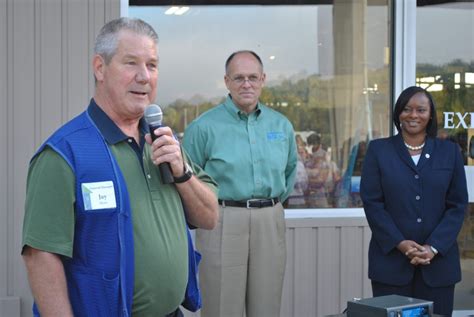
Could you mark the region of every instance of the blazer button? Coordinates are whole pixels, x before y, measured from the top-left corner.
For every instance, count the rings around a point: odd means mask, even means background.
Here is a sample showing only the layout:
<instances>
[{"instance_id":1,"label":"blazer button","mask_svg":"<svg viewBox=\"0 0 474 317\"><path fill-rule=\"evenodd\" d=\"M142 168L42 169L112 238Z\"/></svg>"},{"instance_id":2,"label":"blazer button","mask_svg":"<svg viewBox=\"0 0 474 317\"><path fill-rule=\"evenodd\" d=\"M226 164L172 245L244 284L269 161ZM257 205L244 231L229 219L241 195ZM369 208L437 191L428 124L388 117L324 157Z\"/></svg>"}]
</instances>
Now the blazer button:
<instances>
[{"instance_id":1,"label":"blazer button","mask_svg":"<svg viewBox=\"0 0 474 317\"><path fill-rule=\"evenodd\" d=\"M421 223L422 221L422 219L421 218L417 218L417 223Z\"/></svg>"},{"instance_id":2,"label":"blazer button","mask_svg":"<svg viewBox=\"0 0 474 317\"><path fill-rule=\"evenodd\" d=\"M421 197L418 195L414 198L417 200L420 200Z\"/></svg>"},{"instance_id":3,"label":"blazer button","mask_svg":"<svg viewBox=\"0 0 474 317\"><path fill-rule=\"evenodd\" d=\"M419 179L419 175L417 174L415 174L414 177L415 179Z\"/></svg>"}]
</instances>

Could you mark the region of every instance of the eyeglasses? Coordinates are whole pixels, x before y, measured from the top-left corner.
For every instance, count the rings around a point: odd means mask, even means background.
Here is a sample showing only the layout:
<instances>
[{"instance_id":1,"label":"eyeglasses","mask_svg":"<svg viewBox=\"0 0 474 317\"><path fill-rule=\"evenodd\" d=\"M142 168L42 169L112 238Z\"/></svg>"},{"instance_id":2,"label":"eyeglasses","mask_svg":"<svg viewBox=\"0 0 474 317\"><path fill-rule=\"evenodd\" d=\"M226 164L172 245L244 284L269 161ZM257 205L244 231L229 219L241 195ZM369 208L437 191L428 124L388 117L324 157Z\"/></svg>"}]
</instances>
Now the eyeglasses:
<instances>
[{"instance_id":1,"label":"eyeglasses","mask_svg":"<svg viewBox=\"0 0 474 317\"><path fill-rule=\"evenodd\" d=\"M247 77L248 76L237 75L236 77L230 78L232 82L237 83L235 84L241 85L245 82L247 81L251 84L257 84L261 79L261 77L256 75L251 75Z\"/></svg>"}]
</instances>

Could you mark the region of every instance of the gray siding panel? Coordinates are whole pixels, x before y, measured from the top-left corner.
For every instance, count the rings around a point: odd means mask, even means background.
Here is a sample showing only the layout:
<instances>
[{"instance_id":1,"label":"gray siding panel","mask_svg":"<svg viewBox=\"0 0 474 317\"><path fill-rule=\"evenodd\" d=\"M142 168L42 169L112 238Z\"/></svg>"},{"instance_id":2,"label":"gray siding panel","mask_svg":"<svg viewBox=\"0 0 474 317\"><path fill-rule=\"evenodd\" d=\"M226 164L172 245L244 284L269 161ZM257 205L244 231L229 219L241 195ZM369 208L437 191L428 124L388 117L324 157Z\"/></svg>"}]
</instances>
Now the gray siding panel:
<instances>
[{"instance_id":1,"label":"gray siding panel","mask_svg":"<svg viewBox=\"0 0 474 317\"><path fill-rule=\"evenodd\" d=\"M0 297L7 297L8 287L7 271L8 265L8 206L9 202L8 197L7 177L8 165L8 103L7 87L8 79L8 32L7 5L6 0L1 0L0 3L0 143L6 145L7 152L4 150L0 151L0 239Z\"/></svg>"},{"instance_id":2,"label":"gray siding panel","mask_svg":"<svg viewBox=\"0 0 474 317\"><path fill-rule=\"evenodd\" d=\"M371 237L371 231L368 225L363 227L363 244L364 248L362 256L363 256L363 272L362 270L363 276L362 275L363 284L363 298L368 298L372 296L371 282L368 278L368 255L369 245Z\"/></svg>"},{"instance_id":3,"label":"gray siding panel","mask_svg":"<svg viewBox=\"0 0 474 317\"><path fill-rule=\"evenodd\" d=\"M286 316L290 315L294 309L294 276L293 272L295 271L295 250L293 246L295 245L295 229L287 228L286 233L287 252L286 271L287 272L284 277L284 286L282 294L281 315Z\"/></svg>"},{"instance_id":4,"label":"gray siding panel","mask_svg":"<svg viewBox=\"0 0 474 317\"><path fill-rule=\"evenodd\" d=\"M60 44L61 52L61 59L60 63L61 71L61 84L59 93L61 97L61 122L66 122L69 117L68 90L67 80L68 78L68 69L66 66L70 58L68 51L68 44L67 46L69 36L68 32L69 26L69 20L67 19L68 1L63 1L60 6L61 8L61 40Z\"/></svg>"},{"instance_id":5,"label":"gray siding panel","mask_svg":"<svg viewBox=\"0 0 474 317\"><path fill-rule=\"evenodd\" d=\"M20 314L20 298L16 297L7 297L1 298L0 296L0 316L4 317L8 317L13 316L11 317L19 316Z\"/></svg>"},{"instance_id":6,"label":"gray siding panel","mask_svg":"<svg viewBox=\"0 0 474 317\"><path fill-rule=\"evenodd\" d=\"M370 284L367 277L367 266L366 261L370 232L365 218L314 218L310 219L287 219L287 230L293 233L294 239L288 239L288 251L292 250L287 261L294 264L287 267L285 279L283 304L288 303L287 295L293 296L294 304L292 311L286 308L281 312L281 317L298 316L322 316L342 312L346 307L347 300L357 297L371 297ZM290 288L294 290L290 294Z\"/></svg>"},{"instance_id":7,"label":"gray siding panel","mask_svg":"<svg viewBox=\"0 0 474 317\"><path fill-rule=\"evenodd\" d=\"M62 24L61 7L50 1L37 1L39 7L37 11L37 25L36 29L38 41L37 40L38 51L37 55L39 62L36 66L38 70L36 88L38 95L36 99L38 112L36 117L39 128L36 135L36 147L40 145L63 121L62 114L62 96L61 92L62 88L62 52L60 43L62 39Z\"/></svg>"},{"instance_id":8,"label":"gray siding panel","mask_svg":"<svg viewBox=\"0 0 474 317\"><path fill-rule=\"evenodd\" d=\"M93 93L93 79L90 62L93 41L99 29L106 21L119 16L120 0L91 0L87 1L49 0L0 0L0 138L6 150L0 152L0 316L31 316L31 308L32 300L24 266L20 255L26 181L29 160L36 149L54 130L84 109Z\"/></svg>"},{"instance_id":9,"label":"gray siding panel","mask_svg":"<svg viewBox=\"0 0 474 317\"><path fill-rule=\"evenodd\" d=\"M8 63L10 67L9 74L9 92L8 119L10 124L8 133L9 137L8 142L9 146L8 177L9 199L13 200L9 202L8 219L8 234L9 246L8 259L9 263L8 272L9 283L8 296L18 296L27 286L25 271L20 259L21 235L20 236L23 217L25 186L26 175L29 158L35 147L35 139L32 135L35 131L35 60L36 56L35 47L35 2L31 0L7 2L13 9L11 17L12 27L8 29L12 38Z\"/></svg>"},{"instance_id":10,"label":"gray siding panel","mask_svg":"<svg viewBox=\"0 0 474 317\"><path fill-rule=\"evenodd\" d=\"M68 107L66 114L68 119L75 116L84 110L88 103L90 97L89 92L89 76L91 76L91 69L89 51L89 45L92 45L93 39L89 37L88 26L89 28L89 12L87 2L77 1L68 1L64 11L64 18L68 23L66 32L67 36L66 41L67 59L63 62L66 69L66 79L64 83L66 95L66 103ZM103 1L96 1L98 2L103 4Z\"/></svg>"},{"instance_id":11,"label":"gray siding panel","mask_svg":"<svg viewBox=\"0 0 474 317\"><path fill-rule=\"evenodd\" d=\"M315 316L316 312L316 306L315 297L317 284L315 283L316 279L316 252L317 240L316 238L317 228L301 228L295 231L295 238L293 247L295 251L294 252L295 265L294 266L294 280L299 282L295 283L294 292L294 316Z\"/></svg>"},{"instance_id":12,"label":"gray siding panel","mask_svg":"<svg viewBox=\"0 0 474 317\"><path fill-rule=\"evenodd\" d=\"M321 316L340 312L339 302L340 292L340 229L336 227L322 227L318 229L318 253L316 261L317 261L317 282L318 287L316 297L317 295L318 310L316 316Z\"/></svg>"},{"instance_id":13,"label":"gray siding panel","mask_svg":"<svg viewBox=\"0 0 474 317\"><path fill-rule=\"evenodd\" d=\"M89 7L89 37L94 39L97 35L100 28L103 24L104 18L105 20L104 5L101 3L93 0L89 0ZM90 96L93 96L95 86L94 77L91 71L90 76L88 82L88 91ZM95 43L91 42L88 48L88 53L90 57L91 63L94 49L94 44Z\"/></svg>"},{"instance_id":14,"label":"gray siding panel","mask_svg":"<svg viewBox=\"0 0 474 317\"><path fill-rule=\"evenodd\" d=\"M341 269L340 273L341 279L341 285L340 289L341 291L339 307L344 309L348 300L350 300L356 297L362 297L363 282L361 278L363 275L363 228L357 227L349 227L347 228L341 228Z\"/></svg>"}]
</instances>

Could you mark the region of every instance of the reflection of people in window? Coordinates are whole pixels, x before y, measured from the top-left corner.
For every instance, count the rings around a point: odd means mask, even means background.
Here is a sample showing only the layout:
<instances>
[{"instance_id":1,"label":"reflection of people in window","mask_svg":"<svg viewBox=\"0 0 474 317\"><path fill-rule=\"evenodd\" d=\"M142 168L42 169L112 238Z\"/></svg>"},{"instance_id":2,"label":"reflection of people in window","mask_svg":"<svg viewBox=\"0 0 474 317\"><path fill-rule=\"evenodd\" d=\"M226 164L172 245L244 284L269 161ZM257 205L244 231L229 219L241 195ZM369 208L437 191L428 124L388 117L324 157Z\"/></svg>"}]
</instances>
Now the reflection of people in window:
<instances>
[{"instance_id":1,"label":"reflection of people in window","mask_svg":"<svg viewBox=\"0 0 474 317\"><path fill-rule=\"evenodd\" d=\"M304 162L307 160L308 156L304 142L305 141L298 143L298 138L296 138L297 147L298 153L297 170L296 175L296 179L293 191L290 195L288 199L288 206L295 208L302 208L306 207L306 203L304 195L308 187L308 176L305 167Z\"/></svg>"},{"instance_id":2,"label":"reflection of people in window","mask_svg":"<svg viewBox=\"0 0 474 317\"><path fill-rule=\"evenodd\" d=\"M329 206L335 206L335 193L336 185L340 182L341 178L340 170L337 165L332 159L332 152L331 147L327 149L325 158L328 166L328 175L325 184L328 202Z\"/></svg>"},{"instance_id":3,"label":"reflection of people in window","mask_svg":"<svg viewBox=\"0 0 474 317\"><path fill-rule=\"evenodd\" d=\"M311 148L311 153L305 164L306 171L308 176L307 203L312 207L317 207L324 208L329 207L327 199L327 193L325 185L328 177L329 170L329 166L326 161L326 152L322 147L320 135L314 133L309 135L307 139L308 144Z\"/></svg>"},{"instance_id":4,"label":"reflection of people in window","mask_svg":"<svg viewBox=\"0 0 474 317\"><path fill-rule=\"evenodd\" d=\"M309 154L306 148L307 146L306 142L305 142L302 140L300 135L297 135L296 142L297 147L298 155L302 162L304 163L308 160L309 156Z\"/></svg>"},{"instance_id":5,"label":"reflection of people in window","mask_svg":"<svg viewBox=\"0 0 474 317\"><path fill-rule=\"evenodd\" d=\"M366 153L367 147L367 143L364 141L360 141L358 144L357 151L357 155L354 164L353 176L360 176L362 171L362 167Z\"/></svg>"},{"instance_id":6,"label":"reflection of people in window","mask_svg":"<svg viewBox=\"0 0 474 317\"><path fill-rule=\"evenodd\" d=\"M311 152L313 156L325 156L326 152L323 148L320 135L316 133L313 133L308 136L307 141L308 144L311 148Z\"/></svg>"},{"instance_id":7,"label":"reflection of people in window","mask_svg":"<svg viewBox=\"0 0 474 317\"><path fill-rule=\"evenodd\" d=\"M297 147L298 146L302 145L305 146L306 146L306 144L301 135L300 134L296 134L295 139Z\"/></svg>"}]
</instances>

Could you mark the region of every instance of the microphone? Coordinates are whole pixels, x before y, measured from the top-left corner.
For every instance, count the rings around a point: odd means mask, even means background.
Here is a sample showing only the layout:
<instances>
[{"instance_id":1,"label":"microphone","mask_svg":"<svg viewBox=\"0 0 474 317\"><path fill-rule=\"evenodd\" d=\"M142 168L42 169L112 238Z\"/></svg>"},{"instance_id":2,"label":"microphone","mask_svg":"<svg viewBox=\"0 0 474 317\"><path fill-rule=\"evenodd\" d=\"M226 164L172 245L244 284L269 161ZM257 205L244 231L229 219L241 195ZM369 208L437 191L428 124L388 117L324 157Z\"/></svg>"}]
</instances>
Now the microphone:
<instances>
[{"instance_id":1,"label":"microphone","mask_svg":"<svg viewBox=\"0 0 474 317\"><path fill-rule=\"evenodd\" d=\"M144 116L145 120L149 126L150 134L153 141L157 139L157 137L153 131L162 126L162 122L163 114L161 109L158 105L154 104L150 104L145 110ZM158 165L160 172L163 184L170 184L174 182L174 178L172 174L170 165L167 161Z\"/></svg>"}]
</instances>

